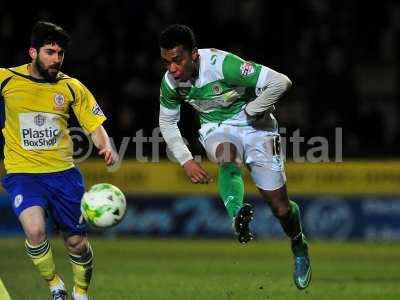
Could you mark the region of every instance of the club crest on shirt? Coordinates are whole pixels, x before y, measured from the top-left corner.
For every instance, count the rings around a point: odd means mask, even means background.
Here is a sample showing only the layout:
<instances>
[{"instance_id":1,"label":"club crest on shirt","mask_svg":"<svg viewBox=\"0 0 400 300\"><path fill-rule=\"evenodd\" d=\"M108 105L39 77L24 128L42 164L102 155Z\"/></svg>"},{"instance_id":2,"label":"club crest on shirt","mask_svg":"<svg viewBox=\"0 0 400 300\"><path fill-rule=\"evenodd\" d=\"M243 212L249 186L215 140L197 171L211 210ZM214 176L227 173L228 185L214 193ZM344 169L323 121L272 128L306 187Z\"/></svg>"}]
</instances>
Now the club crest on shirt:
<instances>
[{"instance_id":1,"label":"club crest on shirt","mask_svg":"<svg viewBox=\"0 0 400 300\"><path fill-rule=\"evenodd\" d=\"M190 91L190 88L179 88L178 87L177 92L180 97L187 97Z\"/></svg>"},{"instance_id":2,"label":"club crest on shirt","mask_svg":"<svg viewBox=\"0 0 400 300\"><path fill-rule=\"evenodd\" d=\"M65 106L65 98L63 94L61 93L56 93L54 96L54 104L55 102L54 110L61 111L59 110L64 110Z\"/></svg>"},{"instance_id":3,"label":"club crest on shirt","mask_svg":"<svg viewBox=\"0 0 400 300\"><path fill-rule=\"evenodd\" d=\"M241 75L246 76L248 76L254 73L255 72L255 68L254 68L253 64L252 64L248 62L245 62L241 64L240 69Z\"/></svg>"},{"instance_id":4,"label":"club crest on shirt","mask_svg":"<svg viewBox=\"0 0 400 300\"><path fill-rule=\"evenodd\" d=\"M23 200L23 195L21 194L19 194L15 196L14 201L14 207L17 208L20 206Z\"/></svg>"},{"instance_id":5,"label":"club crest on shirt","mask_svg":"<svg viewBox=\"0 0 400 300\"><path fill-rule=\"evenodd\" d=\"M222 90L221 86L218 84L216 84L212 86L213 93L217 95L218 94L220 94Z\"/></svg>"}]
</instances>

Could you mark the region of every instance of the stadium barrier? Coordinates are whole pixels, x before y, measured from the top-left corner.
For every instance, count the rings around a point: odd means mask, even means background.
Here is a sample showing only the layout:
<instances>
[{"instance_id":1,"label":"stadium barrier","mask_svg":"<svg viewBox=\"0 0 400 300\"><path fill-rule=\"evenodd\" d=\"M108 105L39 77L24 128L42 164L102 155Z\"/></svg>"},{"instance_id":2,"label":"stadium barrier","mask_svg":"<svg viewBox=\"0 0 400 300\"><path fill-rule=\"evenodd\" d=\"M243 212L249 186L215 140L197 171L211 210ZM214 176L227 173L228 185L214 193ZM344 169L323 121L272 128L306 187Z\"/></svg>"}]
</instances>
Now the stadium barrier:
<instances>
[{"instance_id":1,"label":"stadium barrier","mask_svg":"<svg viewBox=\"0 0 400 300\"><path fill-rule=\"evenodd\" d=\"M120 236L169 237L180 237L195 238L199 237L228 238L233 238L231 224L222 202L217 197L209 196L132 196L128 202L127 212L122 222L116 226L106 230L90 229L92 235L115 237ZM321 197L296 197L292 199L300 204L304 230L310 239L352 240L350 239L381 241L400 241L400 197L390 197L386 198L378 197ZM284 234L279 223L272 214L266 203L258 197L250 197L245 200L253 204L255 211L254 220L251 225L257 239L268 238L284 238ZM0 214L2 218L0 225L0 235L22 235L22 231L13 213L9 203L0 198ZM49 230L53 223L49 222Z\"/></svg>"},{"instance_id":2,"label":"stadium barrier","mask_svg":"<svg viewBox=\"0 0 400 300\"><path fill-rule=\"evenodd\" d=\"M288 188L291 195L349 195L400 195L400 161L381 161L346 161L342 163L304 163L286 162L286 171ZM124 160L117 171L109 172L101 159L87 160L78 165L85 177L86 187L97 183L106 182L114 184L127 194L132 195L217 195L217 189L216 180L208 185L197 185L191 184L185 175L180 165L167 161L156 163L142 163L131 160ZM258 195L258 191L252 181L249 172L243 167L246 195ZM203 166L215 180L217 177L217 165L204 161Z\"/></svg>"},{"instance_id":3,"label":"stadium barrier","mask_svg":"<svg viewBox=\"0 0 400 300\"><path fill-rule=\"evenodd\" d=\"M287 162L286 167L290 194L292 199L300 203L304 227L311 239L333 239L400 240L400 161L353 161L341 163L310 164ZM128 207L127 214L122 223L114 228L103 231L92 230L93 234L117 236L131 236L232 237L231 226L222 203L217 196L216 182L206 185L194 185L186 178L180 166L171 162L153 163L139 163L132 161L124 161L118 172L108 172L101 159L80 163L79 167L84 175L87 187L99 182L109 182L121 188L127 196ZM256 236L260 238L280 238L284 236L279 224L272 215L265 202L260 198L247 170L243 169L246 183L246 200L254 204L256 213L253 225ZM0 196L0 235L8 235L23 234L12 210L10 201L3 192ZM218 169L213 163L203 163L204 167L216 178Z\"/></svg>"},{"instance_id":4,"label":"stadium barrier","mask_svg":"<svg viewBox=\"0 0 400 300\"><path fill-rule=\"evenodd\" d=\"M350 161L341 163L302 163L286 162L287 181L290 194L297 195L400 195L400 161ZM207 185L197 185L191 184L185 175L180 165L171 162L149 163L139 163L132 161L124 161L117 172L107 172L103 162L98 160L82 162L79 166L84 174L88 186L101 182L108 182L117 185L127 194L150 194L175 195L200 194L217 195L217 189L216 180L212 183ZM246 191L246 195L258 195L258 191L252 182L249 172L243 168ZM218 170L215 164L208 162L203 162L204 168L216 179Z\"/></svg>"}]
</instances>

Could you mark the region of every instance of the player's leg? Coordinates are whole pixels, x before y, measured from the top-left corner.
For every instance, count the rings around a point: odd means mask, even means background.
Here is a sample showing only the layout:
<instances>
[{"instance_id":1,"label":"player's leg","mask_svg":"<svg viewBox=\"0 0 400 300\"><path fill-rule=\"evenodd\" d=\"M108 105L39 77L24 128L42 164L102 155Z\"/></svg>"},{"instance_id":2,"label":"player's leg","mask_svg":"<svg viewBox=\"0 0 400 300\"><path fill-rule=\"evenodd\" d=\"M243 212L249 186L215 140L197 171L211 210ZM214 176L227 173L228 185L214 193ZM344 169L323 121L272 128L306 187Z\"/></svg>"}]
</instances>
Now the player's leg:
<instances>
[{"instance_id":1,"label":"player's leg","mask_svg":"<svg viewBox=\"0 0 400 300\"><path fill-rule=\"evenodd\" d=\"M291 248L295 258L295 270L294 277L296 286L301 289L306 288L310 282L311 276L311 269L308 254L308 245L302 230L299 206L293 201L289 200L286 188L286 179L283 162L281 157L279 143L279 135L260 131L252 134L253 136L248 138L245 156L250 169L252 177L262 196L265 199L274 215L279 221L284 231L291 241Z\"/></svg>"},{"instance_id":2,"label":"player's leg","mask_svg":"<svg viewBox=\"0 0 400 300\"><path fill-rule=\"evenodd\" d=\"M244 184L240 168L236 161L237 153L238 151L235 145L231 143L226 142L218 145L216 149L216 158L219 165L218 184L218 190L227 210L230 219L233 219L236 215L238 211L243 204L244 190Z\"/></svg>"},{"instance_id":3,"label":"player's leg","mask_svg":"<svg viewBox=\"0 0 400 300\"><path fill-rule=\"evenodd\" d=\"M215 156L219 166L218 187L219 193L227 210L229 217L232 219L234 228L238 236L239 242L246 243L253 238L249 228L249 224L252 219L253 213L253 207L249 204L243 204L244 190L244 184L239 164L238 163L238 148L232 143L226 142L224 143L220 143L216 148Z\"/></svg>"},{"instance_id":4,"label":"player's leg","mask_svg":"<svg viewBox=\"0 0 400 300\"><path fill-rule=\"evenodd\" d=\"M26 252L41 275L48 283L53 299L62 299L66 298L67 293L63 282L60 277L56 274L54 261L50 244L46 237L45 228L45 214L43 208L39 206L33 206L23 210L19 216L19 220L26 235L25 248L26 246Z\"/></svg>"},{"instance_id":5,"label":"player's leg","mask_svg":"<svg viewBox=\"0 0 400 300\"><path fill-rule=\"evenodd\" d=\"M263 198L266 200L274 215L279 221L283 229L286 234L291 240L292 251L295 256L303 256L307 255L308 248L302 232L300 213L298 205L295 202L288 199L286 184L281 187L275 190L265 190L258 188Z\"/></svg>"},{"instance_id":6,"label":"player's leg","mask_svg":"<svg viewBox=\"0 0 400 300\"><path fill-rule=\"evenodd\" d=\"M73 297L77 300L88 298L87 292L90 282L93 266L93 253L90 245L86 237L86 225L80 211L80 204L84 191L83 181L82 176L76 167L68 170L42 176L41 181L51 195L49 198L49 208L55 222L62 233L72 266L74 286Z\"/></svg>"},{"instance_id":7,"label":"player's leg","mask_svg":"<svg viewBox=\"0 0 400 300\"><path fill-rule=\"evenodd\" d=\"M5 300L11 300L11 298L6 288L1 279L0 277L0 299Z\"/></svg>"},{"instance_id":8,"label":"player's leg","mask_svg":"<svg viewBox=\"0 0 400 300\"><path fill-rule=\"evenodd\" d=\"M34 175L18 174L10 174L3 177L2 184L8 193L13 201L13 209L19 220L25 233L26 238L25 245L26 251L39 273L48 283L53 298L59 296L60 299L66 298L66 292L64 284L60 278L56 273L51 247L46 235L46 219L44 210L47 205L46 198L43 192L42 186L37 182Z\"/></svg>"},{"instance_id":9,"label":"player's leg","mask_svg":"<svg viewBox=\"0 0 400 300\"><path fill-rule=\"evenodd\" d=\"M81 300L87 299L87 291L89 287L90 282L93 268L93 252L91 247L86 236L82 235L75 235L63 234L65 245L69 253L69 256L72 266L74 281L74 286L72 295L75 300Z\"/></svg>"},{"instance_id":10,"label":"player's leg","mask_svg":"<svg viewBox=\"0 0 400 300\"><path fill-rule=\"evenodd\" d=\"M234 228L238 236L239 241L244 243L249 241L252 237L249 228L249 224L252 217L253 211L250 204L243 204L244 190L244 184L240 168L240 164L242 160L243 146L241 142L241 130L232 126L213 124L205 124L200 130L200 141L205 149L209 159L219 165L218 188L220 196L223 201L229 216L233 223Z\"/></svg>"},{"instance_id":11,"label":"player's leg","mask_svg":"<svg viewBox=\"0 0 400 300\"><path fill-rule=\"evenodd\" d=\"M259 188L261 195L268 203L274 215L280 222L284 231L291 241L291 247L295 261L294 282L299 289L304 289L309 285L311 278L311 268L308 250L308 245L302 230L300 212L298 205L293 201L289 200L287 194L286 185L285 185L275 190L268 191Z\"/></svg>"},{"instance_id":12,"label":"player's leg","mask_svg":"<svg viewBox=\"0 0 400 300\"><path fill-rule=\"evenodd\" d=\"M235 129L231 126L227 126L215 124L207 124L202 126L199 131L200 135L200 141L206 151L208 158L219 165L218 188L221 197L227 210L229 216L232 220L243 203L244 189L244 185L239 165L243 151L243 147Z\"/></svg>"}]
</instances>

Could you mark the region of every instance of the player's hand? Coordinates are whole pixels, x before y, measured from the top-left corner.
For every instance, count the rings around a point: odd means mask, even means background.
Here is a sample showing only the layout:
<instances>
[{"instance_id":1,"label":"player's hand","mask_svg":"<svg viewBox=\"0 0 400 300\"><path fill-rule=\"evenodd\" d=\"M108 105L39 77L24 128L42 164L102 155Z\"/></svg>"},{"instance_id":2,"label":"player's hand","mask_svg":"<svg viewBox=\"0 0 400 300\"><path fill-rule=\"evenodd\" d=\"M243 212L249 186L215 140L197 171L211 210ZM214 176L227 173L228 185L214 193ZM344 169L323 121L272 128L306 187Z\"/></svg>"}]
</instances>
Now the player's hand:
<instances>
[{"instance_id":1,"label":"player's hand","mask_svg":"<svg viewBox=\"0 0 400 300\"><path fill-rule=\"evenodd\" d=\"M104 155L104 159L106 163L107 166L111 166L115 164L119 159L119 155L110 147L105 147L98 152L99 155L102 156Z\"/></svg>"},{"instance_id":2,"label":"player's hand","mask_svg":"<svg viewBox=\"0 0 400 300\"><path fill-rule=\"evenodd\" d=\"M208 184L211 180L212 182L211 178L207 172L201 167L199 163L192 159L192 160L187 161L183 166L185 172L192 182L196 184L200 183L201 184Z\"/></svg>"},{"instance_id":3,"label":"player's hand","mask_svg":"<svg viewBox=\"0 0 400 300\"><path fill-rule=\"evenodd\" d=\"M245 107L244 111L247 118L249 122L254 128L258 129L265 130L271 126L271 117L269 116L275 109L274 105L272 105L266 110L258 113L254 115L250 115L246 110L247 106Z\"/></svg>"}]
</instances>

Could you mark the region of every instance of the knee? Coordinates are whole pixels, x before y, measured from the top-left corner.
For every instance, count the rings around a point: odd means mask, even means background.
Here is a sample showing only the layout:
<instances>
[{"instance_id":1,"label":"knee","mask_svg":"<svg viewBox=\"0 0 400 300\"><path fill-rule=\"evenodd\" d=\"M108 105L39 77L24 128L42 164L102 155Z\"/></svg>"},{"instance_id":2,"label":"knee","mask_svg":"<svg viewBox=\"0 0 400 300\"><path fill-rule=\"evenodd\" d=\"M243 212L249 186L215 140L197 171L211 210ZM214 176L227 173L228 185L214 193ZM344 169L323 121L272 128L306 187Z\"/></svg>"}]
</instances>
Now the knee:
<instances>
[{"instance_id":1,"label":"knee","mask_svg":"<svg viewBox=\"0 0 400 300\"><path fill-rule=\"evenodd\" d=\"M217 146L215 155L218 163L223 163L236 162L237 158L237 152L238 152L235 145L231 143L222 143Z\"/></svg>"},{"instance_id":2,"label":"knee","mask_svg":"<svg viewBox=\"0 0 400 300\"><path fill-rule=\"evenodd\" d=\"M270 191L260 190L261 193L263 197L267 202L269 205L274 216L280 220L283 220L289 218L291 214L291 207L290 202L288 198L286 190L286 186L284 186L279 189L274 191Z\"/></svg>"},{"instance_id":3,"label":"knee","mask_svg":"<svg viewBox=\"0 0 400 300\"><path fill-rule=\"evenodd\" d=\"M289 201L285 198L280 196L281 195L278 195L272 199L270 199L270 207L275 217L281 220L287 219L290 215L291 214Z\"/></svg>"},{"instance_id":4,"label":"knee","mask_svg":"<svg viewBox=\"0 0 400 300\"><path fill-rule=\"evenodd\" d=\"M44 230L43 226L37 225L31 225L26 231L27 240L28 240L31 245L38 245L44 242L46 239L45 228Z\"/></svg>"},{"instance_id":5,"label":"knee","mask_svg":"<svg viewBox=\"0 0 400 300\"><path fill-rule=\"evenodd\" d=\"M287 219L290 215L290 209L289 205L278 205L274 207L271 207L272 213L273 211L274 216L280 220L282 220Z\"/></svg>"},{"instance_id":6,"label":"knee","mask_svg":"<svg viewBox=\"0 0 400 300\"><path fill-rule=\"evenodd\" d=\"M73 254L80 255L86 252L88 247L88 245L86 237L74 237L66 240L66 246L69 252Z\"/></svg>"}]
</instances>

